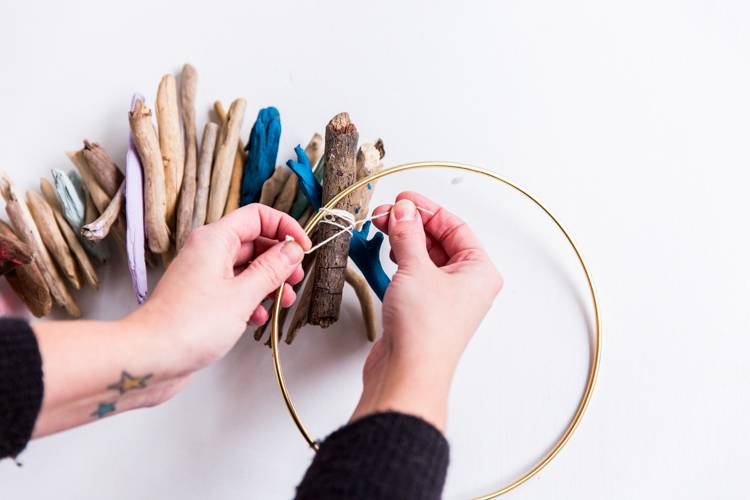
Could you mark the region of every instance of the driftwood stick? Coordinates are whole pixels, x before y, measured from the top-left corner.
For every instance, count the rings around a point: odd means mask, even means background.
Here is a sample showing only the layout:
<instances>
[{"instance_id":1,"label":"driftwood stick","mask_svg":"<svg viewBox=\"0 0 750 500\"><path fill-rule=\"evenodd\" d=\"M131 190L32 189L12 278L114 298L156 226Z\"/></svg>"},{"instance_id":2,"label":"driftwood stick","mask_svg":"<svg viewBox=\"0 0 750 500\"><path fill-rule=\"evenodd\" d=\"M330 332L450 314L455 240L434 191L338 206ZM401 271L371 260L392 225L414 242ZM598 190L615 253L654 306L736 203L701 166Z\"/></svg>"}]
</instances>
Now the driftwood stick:
<instances>
[{"instance_id":1,"label":"driftwood stick","mask_svg":"<svg viewBox=\"0 0 750 500\"><path fill-rule=\"evenodd\" d=\"M342 298L342 292L348 258L348 252L351 235L345 232L320 249L317 253L313 289L308 317L308 323L326 328L337 321ZM323 204L327 203L330 199L356 180L355 158L358 139L357 127L352 123L348 114L344 112L333 117L326 127L324 176L323 183ZM324 241L340 230L330 224L323 224L316 232L316 242ZM341 201L336 208L353 212L353 204L350 196Z\"/></svg>"},{"instance_id":2,"label":"driftwood stick","mask_svg":"<svg viewBox=\"0 0 750 500\"><path fill-rule=\"evenodd\" d=\"M108 153L98 144L84 140L84 147L82 150L82 154L91 173L98 183L109 197L113 197L123 179L123 175Z\"/></svg>"},{"instance_id":3,"label":"driftwood stick","mask_svg":"<svg viewBox=\"0 0 750 500\"><path fill-rule=\"evenodd\" d=\"M243 167L245 159L245 153L243 147L242 140L238 135L238 150L234 158L233 162L231 180L227 200L223 214L229 213L239 207L239 204L243 171ZM214 103L214 110L221 123L220 133L222 137L226 132L227 116L225 111L221 102L217 100Z\"/></svg>"},{"instance_id":4,"label":"driftwood stick","mask_svg":"<svg viewBox=\"0 0 750 500\"><path fill-rule=\"evenodd\" d=\"M219 127L216 123L210 122L204 126L201 144L201 148L197 172L197 184L196 189L192 223L193 228L204 225L206 219L207 205L209 193L212 163Z\"/></svg>"},{"instance_id":5,"label":"driftwood stick","mask_svg":"<svg viewBox=\"0 0 750 500\"><path fill-rule=\"evenodd\" d=\"M99 214L104 214L111 202L112 201L110 197L99 184L94 177L90 167L86 161L82 151L67 154L77 168L87 192L91 198ZM113 224L112 231L114 237L120 247L124 249L125 239L125 228L121 212L116 213L116 220ZM95 223L97 219L86 223L91 224Z\"/></svg>"},{"instance_id":6,"label":"driftwood stick","mask_svg":"<svg viewBox=\"0 0 750 500\"><path fill-rule=\"evenodd\" d=\"M19 266L5 273L5 277L11 287L17 295L26 305L32 314L36 317L42 317L50 312L52 305L52 297L36 262L33 260L27 264ZM8 224L0 220L0 234L5 238L13 241L18 245L24 245L28 247L33 254L33 248L22 242Z\"/></svg>"},{"instance_id":7,"label":"driftwood stick","mask_svg":"<svg viewBox=\"0 0 750 500\"><path fill-rule=\"evenodd\" d=\"M27 191L26 196L27 205L44 244L54 260L58 265L60 270L67 280L76 290L80 290L80 281L77 274L75 262L66 241L61 232L54 217L53 211L41 195L33 191Z\"/></svg>"},{"instance_id":8,"label":"driftwood stick","mask_svg":"<svg viewBox=\"0 0 750 500\"><path fill-rule=\"evenodd\" d=\"M173 75L167 73L161 80L157 91L156 108L160 149L165 175L166 209L165 216L170 229L174 229L177 198L179 194L184 170L184 163L185 149L181 132L176 85L176 81Z\"/></svg>"},{"instance_id":9,"label":"driftwood stick","mask_svg":"<svg viewBox=\"0 0 750 500\"><path fill-rule=\"evenodd\" d=\"M0 174L0 193L6 202L6 211L12 224L22 241L31 247L35 261L39 265L39 269L50 292L55 301L64 307L69 314L74 317L80 317L80 310L65 286L61 277L57 271L45 246L28 208L22 200L20 200L10 179L4 174Z\"/></svg>"},{"instance_id":10,"label":"driftwood stick","mask_svg":"<svg viewBox=\"0 0 750 500\"><path fill-rule=\"evenodd\" d=\"M198 75L194 67L189 64L184 64L180 80L180 93L181 113L184 130L185 154L184 170L178 204L177 213L175 245L177 252L183 247L192 228L193 211L195 204L197 160L197 147L195 115L195 99Z\"/></svg>"},{"instance_id":11,"label":"driftwood stick","mask_svg":"<svg viewBox=\"0 0 750 500\"><path fill-rule=\"evenodd\" d=\"M264 183L262 187L259 203L273 207L274 202L286 183L292 172L289 168L284 165L278 165L271 176Z\"/></svg>"},{"instance_id":12,"label":"driftwood stick","mask_svg":"<svg viewBox=\"0 0 750 500\"><path fill-rule=\"evenodd\" d=\"M226 133L221 136L217 144L215 159L212 172L207 214L207 222L211 223L219 219L224 213L232 175L232 170L237 152L237 146L239 139L240 128L246 107L246 101L240 98L235 100L230 106L227 117Z\"/></svg>"},{"instance_id":13,"label":"driftwood stick","mask_svg":"<svg viewBox=\"0 0 750 500\"><path fill-rule=\"evenodd\" d=\"M66 220L61 212L61 208L54 189L50 182L43 177L40 181L40 189L42 194L52 210L58 226L63 236L78 264L78 266L84 278L94 289L98 289L98 277L92 263L84 249L77 235Z\"/></svg>"},{"instance_id":14,"label":"driftwood stick","mask_svg":"<svg viewBox=\"0 0 750 500\"><path fill-rule=\"evenodd\" d=\"M89 193L85 193L85 209L83 223L86 224L93 222L100 215Z\"/></svg>"},{"instance_id":15,"label":"driftwood stick","mask_svg":"<svg viewBox=\"0 0 750 500\"><path fill-rule=\"evenodd\" d=\"M284 340L288 344L292 343L303 326L308 323L308 318L314 287L316 264L314 263L311 268L311 274L305 282L305 285L301 296L298 300L298 305L293 316L289 329Z\"/></svg>"},{"instance_id":16,"label":"driftwood stick","mask_svg":"<svg viewBox=\"0 0 750 500\"><path fill-rule=\"evenodd\" d=\"M361 179L381 170L383 166L381 161L382 141L381 139L381 150L372 144L363 144L358 151L356 159L357 171L357 180ZM354 213L357 221L365 218L369 211L369 206L377 181L373 181L366 186L364 186L352 194L354 205Z\"/></svg>"},{"instance_id":17,"label":"driftwood stick","mask_svg":"<svg viewBox=\"0 0 750 500\"><path fill-rule=\"evenodd\" d=\"M123 180L109 204L106 208L96 220L81 227L81 234L86 238L93 241L98 241L104 239L109 233L110 229L118 220L121 214L123 206L125 181Z\"/></svg>"},{"instance_id":18,"label":"driftwood stick","mask_svg":"<svg viewBox=\"0 0 750 500\"><path fill-rule=\"evenodd\" d=\"M151 110L146 107L143 100L137 99L133 104L129 116L130 125L135 145L143 167L144 178L145 231L149 249L155 253L162 253L168 250L170 244L169 231L166 221L166 201L165 172L156 131L151 118Z\"/></svg>"},{"instance_id":19,"label":"driftwood stick","mask_svg":"<svg viewBox=\"0 0 750 500\"><path fill-rule=\"evenodd\" d=\"M26 265L34 261L30 248L26 244L21 242L14 238L6 237L0 233L0 274L5 274L19 266Z\"/></svg>"},{"instance_id":20,"label":"driftwood stick","mask_svg":"<svg viewBox=\"0 0 750 500\"><path fill-rule=\"evenodd\" d=\"M374 341L377 333L375 319L375 310L369 286L365 278L348 264L345 273L345 277L346 283L350 285L354 290L361 306L362 316L365 323L367 337L369 341Z\"/></svg>"},{"instance_id":21,"label":"driftwood stick","mask_svg":"<svg viewBox=\"0 0 750 500\"><path fill-rule=\"evenodd\" d=\"M285 213L289 213L294 203L298 190L298 182L297 175L291 172L284 185L274 202L273 208ZM316 165L323 153L323 138L317 131L312 137L305 148L305 152L312 166Z\"/></svg>"}]
</instances>

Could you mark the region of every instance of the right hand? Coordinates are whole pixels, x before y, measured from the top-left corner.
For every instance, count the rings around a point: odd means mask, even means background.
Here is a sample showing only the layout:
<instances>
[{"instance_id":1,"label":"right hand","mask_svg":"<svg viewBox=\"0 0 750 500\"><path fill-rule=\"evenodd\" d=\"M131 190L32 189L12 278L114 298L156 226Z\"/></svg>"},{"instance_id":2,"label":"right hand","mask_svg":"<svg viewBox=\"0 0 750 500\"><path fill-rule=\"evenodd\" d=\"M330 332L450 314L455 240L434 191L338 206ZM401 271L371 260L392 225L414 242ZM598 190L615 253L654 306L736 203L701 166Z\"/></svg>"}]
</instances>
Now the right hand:
<instances>
[{"instance_id":1,"label":"right hand","mask_svg":"<svg viewBox=\"0 0 750 500\"><path fill-rule=\"evenodd\" d=\"M392 249L391 257L399 267L386 293L383 304L383 336L373 347L364 367L362 397L352 419L376 412L392 410L420 416L443 431L445 425L448 394L454 371L466 345L481 322L502 286L502 279L474 234L464 222L432 201L416 193L405 192L398 195L396 204L379 206L374 210L373 216L391 211L390 216L373 219L374 224L388 235Z\"/></svg>"}]
</instances>

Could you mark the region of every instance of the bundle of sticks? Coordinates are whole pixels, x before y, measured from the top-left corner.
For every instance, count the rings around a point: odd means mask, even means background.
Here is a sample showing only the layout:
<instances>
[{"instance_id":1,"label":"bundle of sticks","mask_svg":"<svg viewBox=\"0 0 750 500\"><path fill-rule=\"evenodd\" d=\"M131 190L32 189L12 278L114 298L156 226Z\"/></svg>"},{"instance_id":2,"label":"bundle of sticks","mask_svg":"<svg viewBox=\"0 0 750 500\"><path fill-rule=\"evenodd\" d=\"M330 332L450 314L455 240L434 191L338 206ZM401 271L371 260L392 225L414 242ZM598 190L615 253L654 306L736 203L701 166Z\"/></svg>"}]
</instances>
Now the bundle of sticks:
<instances>
[{"instance_id":1,"label":"bundle of sticks","mask_svg":"<svg viewBox=\"0 0 750 500\"><path fill-rule=\"evenodd\" d=\"M126 254L137 300L142 303L147 297L146 267L167 266L185 244L192 228L215 221L244 204L258 202L293 215L303 226L316 210L299 187L300 179L288 166L276 165L281 124L276 108L262 108L246 146L239 136L247 102L241 98L234 100L226 111L218 100L212 105L215 117L203 127L200 144L196 133L195 102L198 74L194 67L187 63L182 69L178 83L174 75L168 73L160 80L156 100L156 125L142 95L134 95L129 113L130 137L124 172L100 145L84 139L82 149L67 154L75 169L67 173L52 169L53 182L42 177L38 192L31 190L21 196L8 176L0 172L0 189L10 224L0 221L0 273L36 317L46 316L57 303L73 318L82 314L71 292L85 286L100 287L95 265L108 262L113 247ZM338 320L344 284L352 286L360 303L369 340L375 339L374 305L367 282L348 262L350 233L343 233L304 258L306 280L294 288L303 289L286 340L290 344L305 323L326 328ZM381 169L384 149L382 140L358 146L358 130L346 112L334 116L325 128L325 139L316 132L302 151L308 164L315 166L315 176L322 181L322 201L323 205L348 185ZM365 218L375 185L371 184L347 197L337 208L349 211L357 221ZM322 223L313 236L314 243L326 240L338 230ZM266 330L265 324L254 332L259 341ZM279 321L283 327L288 312L285 308Z\"/></svg>"}]
</instances>

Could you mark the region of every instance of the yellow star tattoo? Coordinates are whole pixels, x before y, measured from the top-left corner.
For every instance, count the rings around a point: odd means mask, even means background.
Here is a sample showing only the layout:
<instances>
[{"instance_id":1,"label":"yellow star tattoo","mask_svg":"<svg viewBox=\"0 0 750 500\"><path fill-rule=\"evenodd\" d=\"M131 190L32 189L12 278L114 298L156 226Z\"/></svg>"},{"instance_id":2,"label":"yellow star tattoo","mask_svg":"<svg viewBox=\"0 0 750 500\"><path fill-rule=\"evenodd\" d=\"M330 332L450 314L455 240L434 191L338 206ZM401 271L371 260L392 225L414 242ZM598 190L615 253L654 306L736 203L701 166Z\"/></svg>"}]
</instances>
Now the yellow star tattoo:
<instances>
[{"instance_id":1,"label":"yellow star tattoo","mask_svg":"<svg viewBox=\"0 0 750 500\"><path fill-rule=\"evenodd\" d=\"M123 394L130 390L145 388L147 385L147 380L151 378L153 374L148 374L140 377L136 377L131 375L127 372L123 370L120 381L107 387L108 389L117 390L121 394Z\"/></svg>"}]
</instances>

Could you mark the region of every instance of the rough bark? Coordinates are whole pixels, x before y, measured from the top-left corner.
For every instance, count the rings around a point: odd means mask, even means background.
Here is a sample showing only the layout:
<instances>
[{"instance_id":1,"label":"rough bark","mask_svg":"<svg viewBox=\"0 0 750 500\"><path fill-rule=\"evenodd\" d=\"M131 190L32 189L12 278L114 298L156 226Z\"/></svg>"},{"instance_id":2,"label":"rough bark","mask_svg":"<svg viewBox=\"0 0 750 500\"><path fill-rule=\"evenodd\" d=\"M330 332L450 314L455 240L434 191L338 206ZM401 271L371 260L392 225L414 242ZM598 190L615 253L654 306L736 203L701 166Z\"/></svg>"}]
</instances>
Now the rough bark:
<instances>
[{"instance_id":1,"label":"rough bark","mask_svg":"<svg viewBox=\"0 0 750 500\"><path fill-rule=\"evenodd\" d=\"M312 297L308 317L308 323L326 328L337 321L341 302L348 256L348 249L351 236L347 231L317 251ZM356 180L355 158L357 149L358 133L356 126L352 123L347 113L340 113L332 118L326 127L325 150L325 172L323 182L323 205ZM337 227L327 224L321 224L316 231L316 242L323 241L339 231ZM353 205L350 195L340 202L336 208L353 212Z\"/></svg>"}]
</instances>

